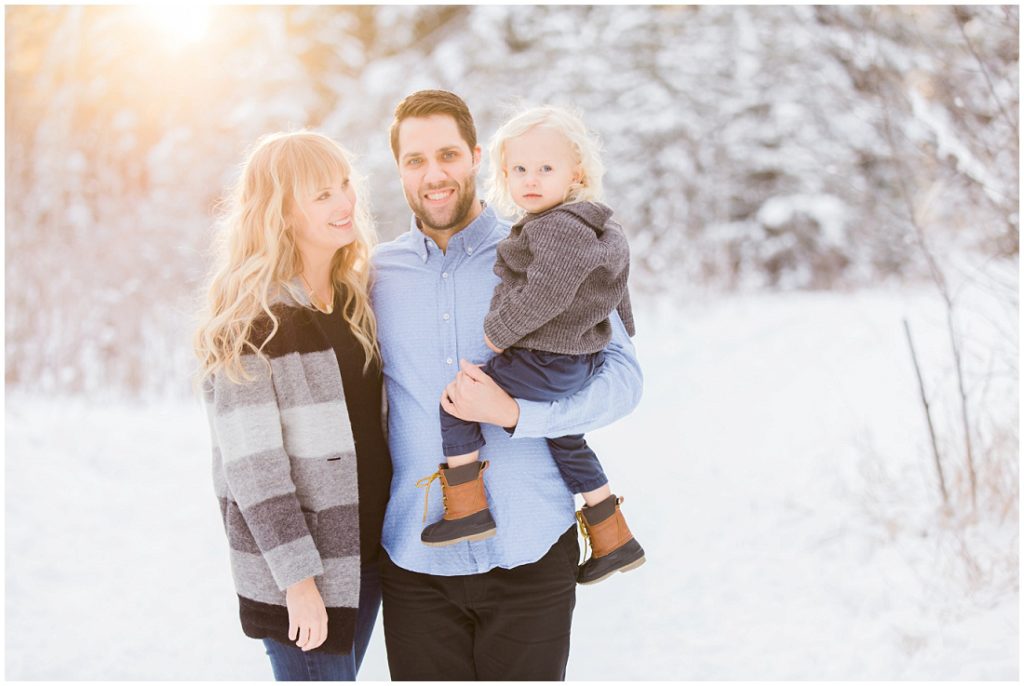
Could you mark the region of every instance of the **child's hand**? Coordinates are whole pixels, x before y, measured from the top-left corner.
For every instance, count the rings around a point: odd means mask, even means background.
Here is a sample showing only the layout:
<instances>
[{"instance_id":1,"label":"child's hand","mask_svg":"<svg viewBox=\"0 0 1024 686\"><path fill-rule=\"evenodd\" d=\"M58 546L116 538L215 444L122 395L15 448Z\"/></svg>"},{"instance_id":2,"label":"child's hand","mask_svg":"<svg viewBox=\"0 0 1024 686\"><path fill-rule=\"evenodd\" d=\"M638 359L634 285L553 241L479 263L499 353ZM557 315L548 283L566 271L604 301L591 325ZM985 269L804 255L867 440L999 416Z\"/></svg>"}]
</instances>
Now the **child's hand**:
<instances>
[{"instance_id":1,"label":"child's hand","mask_svg":"<svg viewBox=\"0 0 1024 686\"><path fill-rule=\"evenodd\" d=\"M485 342L488 348L497 354L500 354L504 352L504 349L499 348L495 346L485 333Z\"/></svg>"}]
</instances>

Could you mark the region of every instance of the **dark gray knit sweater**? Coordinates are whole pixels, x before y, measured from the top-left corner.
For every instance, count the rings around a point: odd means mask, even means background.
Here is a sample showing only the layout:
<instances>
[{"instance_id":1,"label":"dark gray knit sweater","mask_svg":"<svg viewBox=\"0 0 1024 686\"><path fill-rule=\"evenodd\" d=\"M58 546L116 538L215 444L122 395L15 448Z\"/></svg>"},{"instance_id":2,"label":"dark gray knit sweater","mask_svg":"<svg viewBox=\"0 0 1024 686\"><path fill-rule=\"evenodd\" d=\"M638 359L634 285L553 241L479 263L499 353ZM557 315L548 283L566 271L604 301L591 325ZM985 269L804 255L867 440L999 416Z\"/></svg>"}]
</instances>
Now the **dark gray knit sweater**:
<instances>
[{"instance_id":1,"label":"dark gray knit sweater","mask_svg":"<svg viewBox=\"0 0 1024 686\"><path fill-rule=\"evenodd\" d=\"M620 225L611 218L612 210L604 204L593 202L577 202L559 205L540 214L528 214L511 227L510 234L498 244L494 270L501 280L494 293L484 324L486 336L499 348L519 347L564 354L588 354L604 349L611 337L610 312L616 309L631 337L635 332L627 285L629 266L628 244Z\"/></svg>"}]
</instances>

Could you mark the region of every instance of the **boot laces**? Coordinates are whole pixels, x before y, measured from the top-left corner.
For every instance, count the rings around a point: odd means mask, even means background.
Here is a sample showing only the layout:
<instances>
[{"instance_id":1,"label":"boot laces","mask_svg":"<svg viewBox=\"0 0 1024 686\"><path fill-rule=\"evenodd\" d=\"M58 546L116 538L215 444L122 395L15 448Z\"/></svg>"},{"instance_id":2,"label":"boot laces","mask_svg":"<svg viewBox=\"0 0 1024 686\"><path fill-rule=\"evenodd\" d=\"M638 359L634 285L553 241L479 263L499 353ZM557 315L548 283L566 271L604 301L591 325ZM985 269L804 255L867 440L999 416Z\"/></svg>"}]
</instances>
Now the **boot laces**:
<instances>
[{"instance_id":1,"label":"boot laces","mask_svg":"<svg viewBox=\"0 0 1024 686\"><path fill-rule=\"evenodd\" d=\"M430 475L420 479L416 483L416 488L426 488L423 518L423 522L426 522L427 518L429 498L430 488L431 484L437 479L442 478L440 470ZM447 496L444 487L444 483L442 480L442 498L444 511L447 513Z\"/></svg>"},{"instance_id":2,"label":"boot laces","mask_svg":"<svg viewBox=\"0 0 1024 686\"><path fill-rule=\"evenodd\" d=\"M582 510L578 510L575 514L579 525L579 529L585 544L583 555L583 561L587 560L587 554L589 547L589 542L590 538L589 529L583 516Z\"/></svg>"}]
</instances>

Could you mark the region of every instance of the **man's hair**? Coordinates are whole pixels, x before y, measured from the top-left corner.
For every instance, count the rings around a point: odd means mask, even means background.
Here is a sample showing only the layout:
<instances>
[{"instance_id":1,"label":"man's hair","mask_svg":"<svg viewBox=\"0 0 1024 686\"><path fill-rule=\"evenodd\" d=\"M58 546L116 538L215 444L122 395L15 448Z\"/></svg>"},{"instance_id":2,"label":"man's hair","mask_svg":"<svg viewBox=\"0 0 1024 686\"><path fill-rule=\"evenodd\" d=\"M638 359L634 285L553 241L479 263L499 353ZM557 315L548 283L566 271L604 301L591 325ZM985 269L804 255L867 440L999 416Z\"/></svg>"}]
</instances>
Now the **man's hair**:
<instances>
[{"instance_id":1,"label":"man's hair","mask_svg":"<svg viewBox=\"0 0 1024 686\"><path fill-rule=\"evenodd\" d=\"M474 121L467 105L460 97L448 91L440 90L422 90L411 94L402 100L396 107L390 129L390 143L396 162L399 156L399 127L404 120L411 117L426 117L439 114L450 116L454 119L461 135L472 152L477 145L477 135Z\"/></svg>"}]
</instances>

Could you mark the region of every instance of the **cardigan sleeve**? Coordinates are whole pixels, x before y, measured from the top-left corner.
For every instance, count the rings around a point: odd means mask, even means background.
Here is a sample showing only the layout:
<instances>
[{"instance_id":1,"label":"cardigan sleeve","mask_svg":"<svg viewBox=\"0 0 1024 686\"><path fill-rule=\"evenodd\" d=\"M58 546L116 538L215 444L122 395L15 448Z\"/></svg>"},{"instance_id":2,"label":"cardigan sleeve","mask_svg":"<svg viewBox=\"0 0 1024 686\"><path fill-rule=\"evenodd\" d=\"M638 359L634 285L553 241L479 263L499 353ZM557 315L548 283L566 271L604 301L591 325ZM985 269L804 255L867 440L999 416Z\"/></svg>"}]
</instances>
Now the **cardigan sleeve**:
<instances>
[{"instance_id":1,"label":"cardigan sleeve","mask_svg":"<svg viewBox=\"0 0 1024 686\"><path fill-rule=\"evenodd\" d=\"M251 353L242 356L243 368L254 379L237 385L222 374L215 375L208 401L213 405L211 413L215 443L221 454L226 484L258 549L251 551L251 543L232 546L238 553L261 554L279 589L283 591L296 582L325 573L322 561L296 494L296 488L291 476L291 461L284 448L281 417L268 363Z\"/></svg>"}]
</instances>

